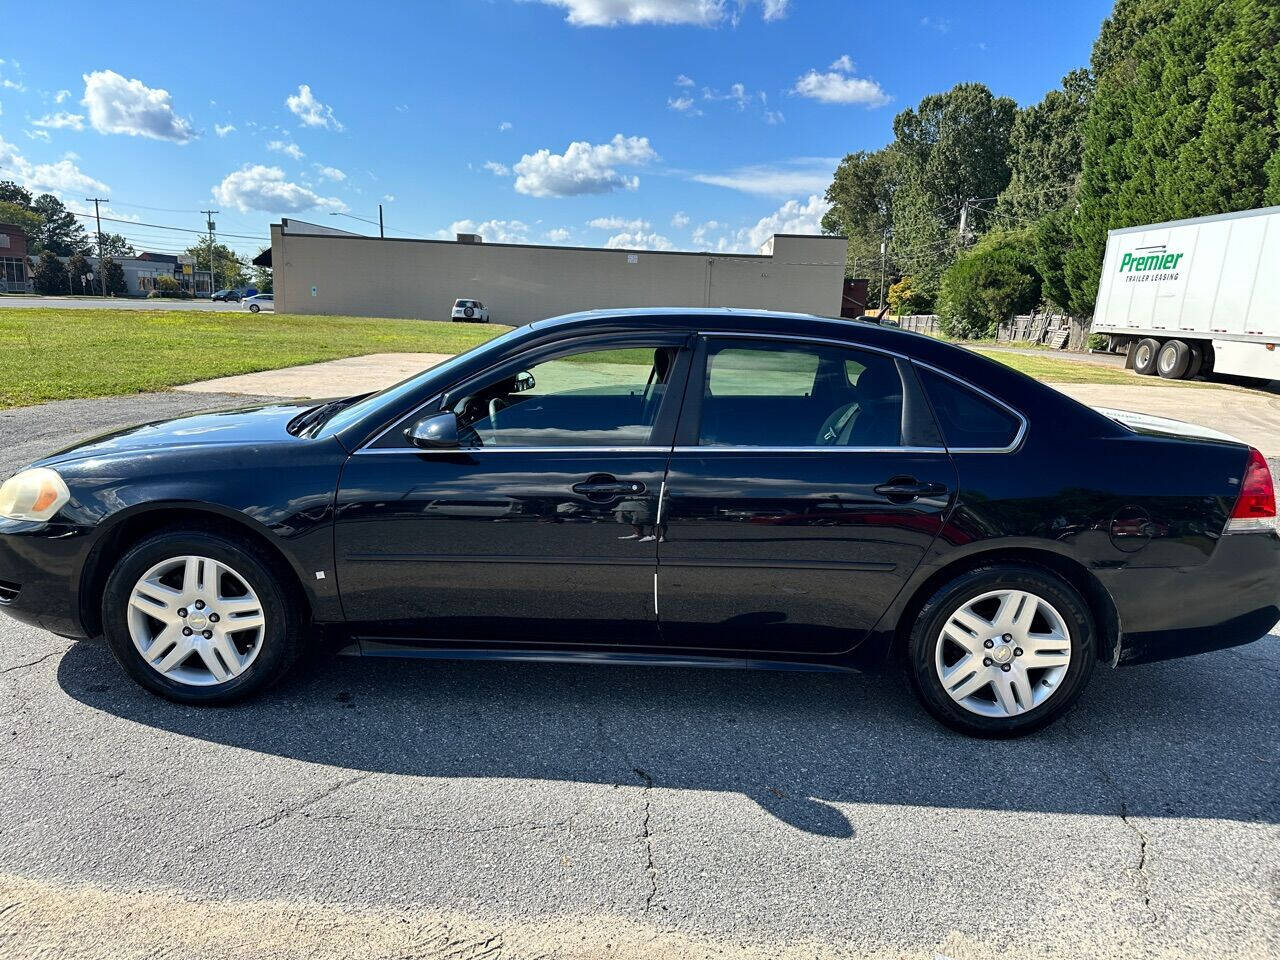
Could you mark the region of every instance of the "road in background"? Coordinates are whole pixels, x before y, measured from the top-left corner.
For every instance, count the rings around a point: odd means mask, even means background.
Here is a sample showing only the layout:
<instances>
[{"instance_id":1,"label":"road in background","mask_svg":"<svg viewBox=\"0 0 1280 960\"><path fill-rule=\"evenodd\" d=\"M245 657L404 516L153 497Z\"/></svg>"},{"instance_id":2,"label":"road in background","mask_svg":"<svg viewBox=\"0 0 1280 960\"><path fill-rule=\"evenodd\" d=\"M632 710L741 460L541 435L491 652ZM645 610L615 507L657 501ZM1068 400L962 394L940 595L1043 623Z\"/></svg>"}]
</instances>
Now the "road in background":
<instances>
[{"instance_id":1,"label":"road in background","mask_svg":"<svg viewBox=\"0 0 1280 960\"><path fill-rule=\"evenodd\" d=\"M212 311L217 312L242 310L246 309L239 303L215 303L209 300L187 300L163 298L132 298L110 297L105 298L79 297L53 297L6 295L0 297L0 307L78 309L131 309Z\"/></svg>"},{"instance_id":2,"label":"road in background","mask_svg":"<svg viewBox=\"0 0 1280 960\"><path fill-rule=\"evenodd\" d=\"M312 657L269 693L240 707L205 709L173 705L145 693L126 677L100 642L71 642L0 617L0 955L94 956L522 958L744 957L951 958L1273 958L1280 950L1275 851L1280 845L1280 638L1183 660L1098 673L1075 710L1046 731L1013 743L970 740L941 728L917 707L899 674L854 675ZM0 414L0 476L43 451L100 429L245 399L173 393L57 403Z\"/></svg>"}]
</instances>

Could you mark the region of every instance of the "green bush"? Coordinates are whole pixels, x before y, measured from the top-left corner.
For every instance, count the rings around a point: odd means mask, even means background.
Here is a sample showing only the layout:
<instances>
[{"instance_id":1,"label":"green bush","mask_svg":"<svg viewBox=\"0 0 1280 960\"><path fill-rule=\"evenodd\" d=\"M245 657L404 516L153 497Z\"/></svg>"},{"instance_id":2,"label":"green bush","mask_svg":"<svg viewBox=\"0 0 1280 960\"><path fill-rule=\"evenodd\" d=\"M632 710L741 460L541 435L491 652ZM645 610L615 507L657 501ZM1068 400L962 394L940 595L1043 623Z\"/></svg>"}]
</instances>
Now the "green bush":
<instances>
[{"instance_id":1,"label":"green bush","mask_svg":"<svg viewBox=\"0 0 1280 960\"><path fill-rule=\"evenodd\" d=\"M174 276L166 274L160 274L155 279L155 289L149 292L148 297L157 297L179 299L190 299L192 295L185 290Z\"/></svg>"},{"instance_id":2,"label":"green bush","mask_svg":"<svg viewBox=\"0 0 1280 960\"><path fill-rule=\"evenodd\" d=\"M1034 265L1032 239L1029 230L1014 231L994 231L986 235L972 248L961 255L943 274L938 302L939 325L944 335L959 339L991 338L995 336L999 324L1035 307L1041 300L1041 281Z\"/></svg>"},{"instance_id":3,"label":"green bush","mask_svg":"<svg viewBox=\"0 0 1280 960\"><path fill-rule=\"evenodd\" d=\"M926 314L932 311L933 305L930 297L916 285L915 278L908 275L891 285L887 294L887 300L892 314L900 316Z\"/></svg>"}]
</instances>

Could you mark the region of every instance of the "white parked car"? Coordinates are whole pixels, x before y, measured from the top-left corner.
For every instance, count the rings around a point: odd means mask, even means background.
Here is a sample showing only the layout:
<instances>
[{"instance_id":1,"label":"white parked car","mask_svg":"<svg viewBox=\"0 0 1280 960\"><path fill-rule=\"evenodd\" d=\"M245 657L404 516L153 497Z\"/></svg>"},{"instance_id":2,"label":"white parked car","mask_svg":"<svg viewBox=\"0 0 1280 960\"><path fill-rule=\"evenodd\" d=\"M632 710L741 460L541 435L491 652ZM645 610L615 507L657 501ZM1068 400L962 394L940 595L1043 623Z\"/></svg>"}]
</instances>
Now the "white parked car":
<instances>
[{"instance_id":1,"label":"white parked car","mask_svg":"<svg viewBox=\"0 0 1280 960\"><path fill-rule=\"evenodd\" d=\"M243 298L242 305L251 312L256 313L265 310L274 312L274 301L273 294L258 294Z\"/></svg>"},{"instance_id":2,"label":"white parked car","mask_svg":"<svg viewBox=\"0 0 1280 960\"><path fill-rule=\"evenodd\" d=\"M489 313L484 304L477 300L467 299L457 299L454 304L452 311L452 321L457 322L478 322L485 323L489 322Z\"/></svg>"}]
</instances>

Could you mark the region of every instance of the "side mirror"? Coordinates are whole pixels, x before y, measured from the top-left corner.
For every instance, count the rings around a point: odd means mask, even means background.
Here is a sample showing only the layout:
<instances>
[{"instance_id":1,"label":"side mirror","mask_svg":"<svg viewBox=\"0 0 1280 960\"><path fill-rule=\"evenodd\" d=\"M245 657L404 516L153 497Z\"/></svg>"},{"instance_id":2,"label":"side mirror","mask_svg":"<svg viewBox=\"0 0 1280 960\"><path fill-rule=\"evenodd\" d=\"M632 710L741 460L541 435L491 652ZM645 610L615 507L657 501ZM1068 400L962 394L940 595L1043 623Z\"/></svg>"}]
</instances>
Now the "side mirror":
<instances>
[{"instance_id":1,"label":"side mirror","mask_svg":"<svg viewBox=\"0 0 1280 960\"><path fill-rule=\"evenodd\" d=\"M516 375L513 387L513 392L521 392L533 389L536 384L534 376L529 371L522 371Z\"/></svg>"},{"instance_id":2,"label":"side mirror","mask_svg":"<svg viewBox=\"0 0 1280 960\"><path fill-rule=\"evenodd\" d=\"M445 412L426 417L404 431L407 440L416 447L427 449L445 449L460 447L457 418L453 412Z\"/></svg>"}]
</instances>

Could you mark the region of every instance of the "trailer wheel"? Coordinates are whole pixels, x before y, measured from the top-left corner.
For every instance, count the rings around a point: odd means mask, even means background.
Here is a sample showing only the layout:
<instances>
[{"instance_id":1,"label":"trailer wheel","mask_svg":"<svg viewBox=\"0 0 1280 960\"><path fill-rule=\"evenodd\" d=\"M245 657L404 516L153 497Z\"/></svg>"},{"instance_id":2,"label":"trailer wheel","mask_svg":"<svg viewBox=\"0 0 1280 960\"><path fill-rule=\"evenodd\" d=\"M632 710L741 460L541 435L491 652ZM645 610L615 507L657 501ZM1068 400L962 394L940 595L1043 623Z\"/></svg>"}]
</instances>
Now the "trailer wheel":
<instances>
[{"instance_id":1,"label":"trailer wheel","mask_svg":"<svg viewBox=\"0 0 1280 960\"><path fill-rule=\"evenodd\" d=\"M1144 338L1138 342L1134 355L1134 370L1141 375L1152 375L1156 373L1157 367L1157 358L1160 348L1159 342L1151 338Z\"/></svg>"},{"instance_id":2,"label":"trailer wheel","mask_svg":"<svg viewBox=\"0 0 1280 960\"><path fill-rule=\"evenodd\" d=\"M1167 379L1181 379L1187 371L1190 361L1190 350L1187 344L1180 340L1169 340L1161 347L1157 356L1157 367L1160 376Z\"/></svg>"},{"instance_id":3,"label":"trailer wheel","mask_svg":"<svg viewBox=\"0 0 1280 960\"><path fill-rule=\"evenodd\" d=\"M1192 342L1188 344L1190 352L1190 359L1188 367L1184 375L1184 379L1191 380L1199 375L1204 365L1205 353L1198 343Z\"/></svg>"}]
</instances>

